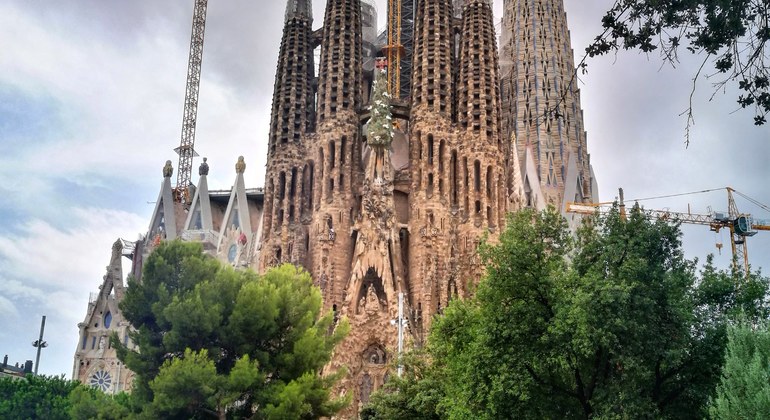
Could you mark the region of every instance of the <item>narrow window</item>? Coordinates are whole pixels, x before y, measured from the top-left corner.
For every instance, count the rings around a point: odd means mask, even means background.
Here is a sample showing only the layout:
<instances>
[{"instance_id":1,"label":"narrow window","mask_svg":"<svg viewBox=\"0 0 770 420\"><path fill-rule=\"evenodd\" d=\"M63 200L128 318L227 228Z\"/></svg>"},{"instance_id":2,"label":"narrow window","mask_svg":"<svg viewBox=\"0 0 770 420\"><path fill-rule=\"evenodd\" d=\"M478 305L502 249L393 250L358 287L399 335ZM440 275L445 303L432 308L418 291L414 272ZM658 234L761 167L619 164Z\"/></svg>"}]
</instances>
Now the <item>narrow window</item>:
<instances>
[{"instance_id":1,"label":"narrow window","mask_svg":"<svg viewBox=\"0 0 770 420\"><path fill-rule=\"evenodd\" d=\"M334 169L336 162L335 163L336 156L336 143L331 141L330 146L329 153L329 157L330 167Z\"/></svg>"},{"instance_id":2,"label":"narrow window","mask_svg":"<svg viewBox=\"0 0 770 420\"><path fill-rule=\"evenodd\" d=\"M290 186L289 195L292 199L294 198L296 193L297 175L297 169L295 166L293 169L292 167L291 177L291 181Z\"/></svg>"},{"instance_id":3,"label":"narrow window","mask_svg":"<svg viewBox=\"0 0 770 420\"><path fill-rule=\"evenodd\" d=\"M308 209L313 209L314 189L314 163L310 161L309 166L309 172L308 191L307 195L308 199Z\"/></svg>"},{"instance_id":4,"label":"narrow window","mask_svg":"<svg viewBox=\"0 0 770 420\"><path fill-rule=\"evenodd\" d=\"M486 179L486 189L488 201L492 202L492 194L493 180L492 167L488 166L487 170Z\"/></svg>"},{"instance_id":5,"label":"narrow window","mask_svg":"<svg viewBox=\"0 0 770 420\"><path fill-rule=\"evenodd\" d=\"M441 139L439 146L438 156L439 166L439 176L443 178L444 164L445 145L445 141Z\"/></svg>"},{"instance_id":6,"label":"narrow window","mask_svg":"<svg viewBox=\"0 0 770 420\"><path fill-rule=\"evenodd\" d=\"M422 150L421 133L419 132L417 132L416 144L417 146L417 152L418 160L420 160L421 162L423 155Z\"/></svg>"},{"instance_id":7,"label":"narrow window","mask_svg":"<svg viewBox=\"0 0 770 420\"><path fill-rule=\"evenodd\" d=\"M340 153L340 163L341 165L345 164L346 158L346 146L347 138L348 137L344 136L341 138Z\"/></svg>"},{"instance_id":8,"label":"narrow window","mask_svg":"<svg viewBox=\"0 0 770 420\"><path fill-rule=\"evenodd\" d=\"M428 150L428 163L433 166L434 160L434 142L433 135L429 133L428 138L428 142L427 146Z\"/></svg>"},{"instance_id":9,"label":"narrow window","mask_svg":"<svg viewBox=\"0 0 770 420\"><path fill-rule=\"evenodd\" d=\"M450 175L449 179L451 191L450 194L450 199L453 206L457 206L458 202L457 198L458 192L457 166L457 152L453 150L451 153L450 164Z\"/></svg>"},{"instance_id":10,"label":"narrow window","mask_svg":"<svg viewBox=\"0 0 770 420\"><path fill-rule=\"evenodd\" d=\"M281 172L279 176L279 199L282 200L285 198L286 180L286 176L285 172Z\"/></svg>"},{"instance_id":11,"label":"narrow window","mask_svg":"<svg viewBox=\"0 0 770 420\"><path fill-rule=\"evenodd\" d=\"M477 159L474 163L474 189L476 192L480 192L480 181L481 183L480 176L481 178L480 169L480 163Z\"/></svg>"}]
</instances>

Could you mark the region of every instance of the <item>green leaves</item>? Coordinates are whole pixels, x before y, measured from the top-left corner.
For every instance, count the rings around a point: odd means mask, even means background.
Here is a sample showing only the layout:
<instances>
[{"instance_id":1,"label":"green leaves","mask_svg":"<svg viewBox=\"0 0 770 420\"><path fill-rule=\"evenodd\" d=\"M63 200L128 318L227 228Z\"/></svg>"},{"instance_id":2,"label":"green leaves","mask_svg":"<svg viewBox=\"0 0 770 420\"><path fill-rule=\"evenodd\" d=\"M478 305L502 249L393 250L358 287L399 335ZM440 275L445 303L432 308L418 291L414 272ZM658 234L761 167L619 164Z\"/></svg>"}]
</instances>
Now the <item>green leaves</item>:
<instances>
[{"instance_id":1,"label":"green leaves","mask_svg":"<svg viewBox=\"0 0 770 420\"><path fill-rule=\"evenodd\" d=\"M260 276L251 271L236 271L203 254L199 245L172 242L163 244L148 258L141 282L132 281L121 306L127 318L138 329L130 336L139 349L129 349L116 342L121 358L136 375L134 394L144 410L142 415L161 417L253 416L257 418L273 418L270 413L292 413L308 419L332 415L345 403L346 399L331 400L329 391L336 376L320 377L320 371L329 360L334 347L348 332L347 322L341 322L332 333L332 314L321 315L321 296L307 272L288 264L271 270Z\"/></svg>"},{"instance_id":2,"label":"green leaves","mask_svg":"<svg viewBox=\"0 0 770 420\"><path fill-rule=\"evenodd\" d=\"M711 402L709 409L710 416L715 419L757 419L765 417L770 411L770 332L765 323L753 326L746 322L742 322L728 329L728 341L726 358L716 396Z\"/></svg>"},{"instance_id":3,"label":"green leaves","mask_svg":"<svg viewBox=\"0 0 770 420\"><path fill-rule=\"evenodd\" d=\"M525 210L511 217L497 244L485 244L479 249L487 268L475 298L452 302L433 323L425 357L410 362L420 367L421 375L407 375L384 388L389 394L376 394L361 415L373 419L389 418L385 413L397 413L397 418L589 418L702 418L717 383L726 340L725 328L731 317L742 311L755 317L767 317L767 280L755 273L745 280L707 265L698 277L694 263L683 258L678 225L648 220L638 208L632 208L624 218L617 207L606 217L589 219L573 239L560 215L553 210L537 213ZM421 405L417 401L433 401L432 409Z\"/></svg>"}]
</instances>

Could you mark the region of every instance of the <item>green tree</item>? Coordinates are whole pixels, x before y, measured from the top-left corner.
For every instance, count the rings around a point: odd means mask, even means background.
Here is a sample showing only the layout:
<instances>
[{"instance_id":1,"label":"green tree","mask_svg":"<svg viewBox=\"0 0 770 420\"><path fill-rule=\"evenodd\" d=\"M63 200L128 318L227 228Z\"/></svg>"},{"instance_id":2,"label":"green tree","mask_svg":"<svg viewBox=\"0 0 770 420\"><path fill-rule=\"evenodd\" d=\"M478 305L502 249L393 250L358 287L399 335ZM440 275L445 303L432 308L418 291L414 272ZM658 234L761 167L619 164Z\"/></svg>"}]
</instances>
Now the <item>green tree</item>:
<instances>
[{"instance_id":1,"label":"green tree","mask_svg":"<svg viewBox=\"0 0 770 420\"><path fill-rule=\"evenodd\" d=\"M722 372L721 381L717 387L717 394L711 403L709 410L710 416L715 419L764 419L770 412L770 333L765 322L753 328L749 323L740 323L728 329L728 341L726 358Z\"/></svg>"},{"instance_id":2,"label":"green tree","mask_svg":"<svg viewBox=\"0 0 770 420\"><path fill-rule=\"evenodd\" d=\"M647 53L658 50L664 60L676 65L681 47L693 54L703 56L703 62L695 78L711 74L703 70L707 63L712 62L714 76L722 76L716 83L717 91L728 84L736 84L741 93L738 98L738 103L742 108L752 107L755 111L755 124L763 125L770 110L770 66L767 61L770 56L770 9L764 0L617 0L601 21L605 31L586 49L588 56L602 55L624 49L637 49Z\"/></svg>"},{"instance_id":3,"label":"green tree","mask_svg":"<svg viewBox=\"0 0 770 420\"><path fill-rule=\"evenodd\" d=\"M68 411L70 407L69 395L71 391L82 386L77 382L64 379L64 377L27 375L26 379L15 379L8 377L0 378L0 419L69 419Z\"/></svg>"},{"instance_id":4,"label":"green tree","mask_svg":"<svg viewBox=\"0 0 770 420\"><path fill-rule=\"evenodd\" d=\"M384 384L382 389L372 395L368 404L361 410L360 415L361 420L389 420L393 419L414 420L439 420L444 418L438 406L445 395L442 388L443 379L428 361L428 354L418 350L403 356L399 362L404 367L402 378L394 375Z\"/></svg>"},{"instance_id":5,"label":"green tree","mask_svg":"<svg viewBox=\"0 0 770 420\"><path fill-rule=\"evenodd\" d=\"M136 329L130 337L138 346L137 351L127 348L114 336L111 343L118 349L119 356L136 375L133 396L145 415L168 418L191 418L224 417L226 407L228 415L259 418L314 418L335 414L348 400L330 398L330 388L339 375L322 377L319 372L330 359L333 348L347 333L348 327L345 321L332 330L333 318L331 312L321 316L321 296L307 273L289 264L276 268L260 276L251 271L236 271L203 254L201 246L176 241L162 244L146 261L141 282L130 280L121 308L126 318Z\"/></svg>"},{"instance_id":6,"label":"green tree","mask_svg":"<svg viewBox=\"0 0 770 420\"><path fill-rule=\"evenodd\" d=\"M603 218L595 218L573 238L560 215L553 211L538 213L523 211L511 217L497 244L485 244L481 250L487 273L473 299L452 302L433 324L427 345L426 376L438 389L417 386L424 378L404 378L410 383L397 388L418 391L393 398L399 406L414 406L413 401L429 397L438 400L435 411L425 411L411 418L430 418L438 412L442 418L702 418L718 381L726 340L726 326L731 314L743 312L766 318L767 280L755 274L744 280L716 270L708 263L698 276L695 263L683 258L678 226L647 219L635 209L625 221L616 211ZM383 411L381 407L369 405L376 415Z\"/></svg>"},{"instance_id":7,"label":"green tree","mask_svg":"<svg viewBox=\"0 0 770 420\"><path fill-rule=\"evenodd\" d=\"M70 392L69 397L70 406L69 413L70 418L74 420L89 420L93 419L106 420L121 420L129 417L131 413L129 408L130 404L130 398L129 394L121 393L114 396L108 395L96 388L82 385L75 388Z\"/></svg>"}]
</instances>

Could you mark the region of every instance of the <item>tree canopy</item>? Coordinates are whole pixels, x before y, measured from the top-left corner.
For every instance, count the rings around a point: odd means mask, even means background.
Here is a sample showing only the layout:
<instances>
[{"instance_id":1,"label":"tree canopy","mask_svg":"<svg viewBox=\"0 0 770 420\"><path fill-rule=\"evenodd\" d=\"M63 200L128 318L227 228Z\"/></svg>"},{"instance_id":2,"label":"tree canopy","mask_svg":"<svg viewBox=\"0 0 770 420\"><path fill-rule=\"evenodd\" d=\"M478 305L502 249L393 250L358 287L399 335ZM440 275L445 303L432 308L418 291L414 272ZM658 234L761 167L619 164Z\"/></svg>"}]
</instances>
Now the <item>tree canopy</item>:
<instances>
[{"instance_id":1,"label":"tree canopy","mask_svg":"<svg viewBox=\"0 0 770 420\"><path fill-rule=\"evenodd\" d=\"M321 294L313 285L308 273L288 264L271 270L260 276L251 271L236 271L203 254L201 245L173 241L160 245L146 261L141 281L130 280L121 308L126 318L136 328L129 338L138 345L137 351L125 346L114 336L112 341L121 359L136 374L132 398L146 416L169 418L201 418L230 416L256 418L315 418L332 415L348 402L345 398L333 399L328 393L338 375L321 376L320 371L330 359L333 348L347 334L348 326L344 321L334 329L332 313L321 316Z\"/></svg>"},{"instance_id":2,"label":"tree canopy","mask_svg":"<svg viewBox=\"0 0 770 420\"><path fill-rule=\"evenodd\" d=\"M747 322L742 322L728 328L728 341L726 358L716 396L712 401L709 410L712 419L764 419L770 411L770 333L766 322L753 326Z\"/></svg>"},{"instance_id":3,"label":"tree canopy","mask_svg":"<svg viewBox=\"0 0 770 420\"><path fill-rule=\"evenodd\" d=\"M572 238L561 216L553 211L538 213L523 211L511 217L497 244L485 244L481 250L487 271L474 298L452 302L433 323L424 358L416 371L386 387L386 393L375 394L364 412L371 419L387 418L386 412L412 413L404 418L703 418L719 378L726 340L726 326L733 315L744 312L756 318L767 318L767 279L753 274L746 280L715 269L708 261L699 273L695 263L683 257L678 226L648 219L638 211L631 211L627 221L616 210L606 217L594 219Z\"/></svg>"},{"instance_id":4,"label":"tree canopy","mask_svg":"<svg viewBox=\"0 0 770 420\"><path fill-rule=\"evenodd\" d=\"M755 112L754 122L758 125L763 125L770 110L770 63L766 62L770 57L770 26L770 9L765 0L617 0L601 20L604 30L586 50L589 56L601 55L624 49L636 49L648 53L658 50L664 60L676 64L681 48L685 48L687 52L704 57L695 79L714 76L716 89L719 90L729 84L736 84L740 92L737 102L743 108L753 108ZM703 71L709 61L714 72ZM692 103L689 116L692 117Z\"/></svg>"},{"instance_id":5,"label":"tree canopy","mask_svg":"<svg viewBox=\"0 0 770 420\"><path fill-rule=\"evenodd\" d=\"M80 385L76 382L67 380L63 377L27 375L25 379L6 377L0 378L0 419L32 419L37 418L54 419L69 419L68 411L70 407L69 393Z\"/></svg>"}]
</instances>

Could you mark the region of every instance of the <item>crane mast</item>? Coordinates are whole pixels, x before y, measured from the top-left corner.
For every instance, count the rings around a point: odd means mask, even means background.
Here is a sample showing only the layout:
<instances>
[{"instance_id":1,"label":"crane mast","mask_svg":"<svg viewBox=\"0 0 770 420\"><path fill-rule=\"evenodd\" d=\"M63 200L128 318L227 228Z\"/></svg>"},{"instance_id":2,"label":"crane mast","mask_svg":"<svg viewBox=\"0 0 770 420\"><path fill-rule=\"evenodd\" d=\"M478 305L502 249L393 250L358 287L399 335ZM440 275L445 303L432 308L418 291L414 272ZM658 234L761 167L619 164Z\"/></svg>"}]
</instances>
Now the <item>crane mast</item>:
<instances>
[{"instance_id":1,"label":"crane mast","mask_svg":"<svg viewBox=\"0 0 770 420\"><path fill-rule=\"evenodd\" d=\"M174 190L175 201L181 203L189 202L193 198L188 196L188 187L191 181L193 158L198 155L194 150L194 146L201 73L207 5L207 0L196 0L193 15L192 30L189 55L187 78L183 116L180 146L175 149L179 156L176 186Z\"/></svg>"},{"instance_id":2,"label":"crane mast","mask_svg":"<svg viewBox=\"0 0 770 420\"><path fill-rule=\"evenodd\" d=\"M401 42L402 8L402 0L388 0L388 45L386 46L388 71L388 93L397 100L400 96L401 57L403 52L403 46Z\"/></svg>"},{"instance_id":3,"label":"crane mast","mask_svg":"<svg viewBox=\"0 0 770 420\"><path fill-rule=\"evenodd\" d=\"M414 20L415 0L388 0L387 45L383 48L387 61L388 83L388 91L392 99L405 98L409 96L411 84L411 64L413 48L414 30Z\"/></svg>"},{"instance_id":4,"label":"crane mast","mask_svg":"<svg viewBox=\"0 0 770 420\"><path fill-rule=\"evenodd\" d=\"M709 226L712 231L718 232L722 229L729 229L734 269L745 275L749 274L748 248L746 242L746 238L754 235L759 231L770 231L770 221L754 219L751 215L739 211L734 199L735 189L726 186L728 198L728 213L713 212L706 214L699 214L642 208L637 209L647 218L690 224ZM613 203L580 203L568 202L566 212L583 215L604 214L609 213ZM620 215L624 220L626 212L622 188L619 192L619 209Z\"/></svg>"}]
</instances>

